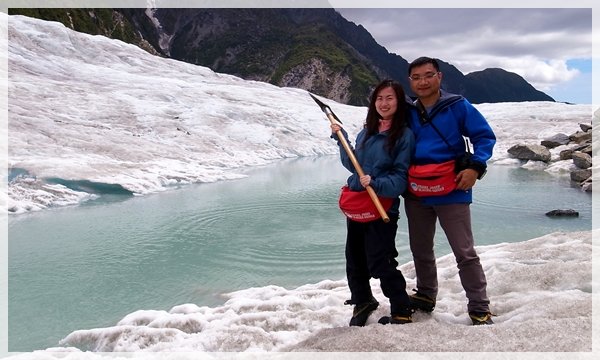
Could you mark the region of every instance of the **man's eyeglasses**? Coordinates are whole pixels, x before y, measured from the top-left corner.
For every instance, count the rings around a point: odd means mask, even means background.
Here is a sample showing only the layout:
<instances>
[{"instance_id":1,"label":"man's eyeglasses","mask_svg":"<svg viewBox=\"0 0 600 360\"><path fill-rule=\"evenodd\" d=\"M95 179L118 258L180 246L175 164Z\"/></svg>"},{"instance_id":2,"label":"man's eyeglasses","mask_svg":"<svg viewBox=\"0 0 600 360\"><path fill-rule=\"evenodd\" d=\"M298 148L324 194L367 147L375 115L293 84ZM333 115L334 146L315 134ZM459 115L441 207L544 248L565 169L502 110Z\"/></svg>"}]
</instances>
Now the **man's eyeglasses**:
<instances>
[{"instance_id":1,"label":"man's eyeglasses","mask_svg":"<svg viewBox=\"0 0 600 360\"><path fill-rule=\"evenodd\" d=\"M424 79L425 80L430 80L439 74L439 72L428 72L430 73L426 73L423 75L415 75L409 76L409 79L412 81L417 82Z\"/></svg>"}]
</instances>

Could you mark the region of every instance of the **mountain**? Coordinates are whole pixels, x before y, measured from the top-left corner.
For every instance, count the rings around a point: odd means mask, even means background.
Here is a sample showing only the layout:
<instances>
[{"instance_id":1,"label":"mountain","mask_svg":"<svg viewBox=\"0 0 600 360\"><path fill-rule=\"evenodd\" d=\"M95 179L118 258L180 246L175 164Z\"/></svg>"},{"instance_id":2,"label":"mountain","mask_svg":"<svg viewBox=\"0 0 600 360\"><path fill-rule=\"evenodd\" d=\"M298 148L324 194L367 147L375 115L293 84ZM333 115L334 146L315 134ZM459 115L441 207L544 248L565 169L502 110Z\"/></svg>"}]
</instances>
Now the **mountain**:
<instances>
[{"instance_id":1,"label":"mountain","mask_svg":"<svg viewBox=\"0 0 600 360\"><path fill-rule=\"evenodd\" d=\"M60 22L77 31L106 36L135 44L154 54L208 67L217 72L235 75L247 80L268 82L279 86L301 88L346 104L366 105L373 85L386 77L400 81L410 94L407 78L408 61L396 54L391 53L377 43L365 28L348 21L332 8L220 8L216 9L204 8L185 9L175 8L141 9L26 9L10 8L8 14L19 14ZM461 94L474 103L490 103L512 101L554 101L551 97L535 89L520 76L500 69L489 69L465 75L449 63L440 60L441 69L444 74L442 86L448 91Z\"/></svg>"},{"instance_id":2,"label":"mountain","mask_svg":"<svg viewBox=\"0 0 600 360\"><path fill-rule=\"evenodd\" d=\"M483 71L472 72L466 75L466 79L469 81L470 85L464 95L475 103L481 103L493 96L499 102L518 102L525 98L529 98L533 101L553 101L549 96L537 90L517 74L498 68L490 68Z\"/></svg>"}]
</instances>

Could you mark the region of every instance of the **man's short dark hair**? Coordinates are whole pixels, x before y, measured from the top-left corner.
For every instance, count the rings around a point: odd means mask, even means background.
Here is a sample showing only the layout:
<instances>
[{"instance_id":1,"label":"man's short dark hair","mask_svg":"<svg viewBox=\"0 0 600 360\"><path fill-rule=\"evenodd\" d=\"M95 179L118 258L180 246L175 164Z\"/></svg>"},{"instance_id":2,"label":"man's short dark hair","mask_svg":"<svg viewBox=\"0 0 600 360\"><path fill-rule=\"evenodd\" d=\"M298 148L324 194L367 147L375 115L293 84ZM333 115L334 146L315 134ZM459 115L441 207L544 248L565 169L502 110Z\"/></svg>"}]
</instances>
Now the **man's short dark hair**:
<instances>
[{"instance_id":1,"label":"man's short dark hair","mask_svg":"<svg viewBox=\"0 0 600 360\"><path fill-rule=\"evenodd\" d=\"M427 64L432 64L432 65L436 70L438 73L440 70L439 65L436 59L435 58L425 57L419 57L409 64L408 71L408 75L410 75L412 70L414 67L418 67Z\"/></svg>"}]
</instances>

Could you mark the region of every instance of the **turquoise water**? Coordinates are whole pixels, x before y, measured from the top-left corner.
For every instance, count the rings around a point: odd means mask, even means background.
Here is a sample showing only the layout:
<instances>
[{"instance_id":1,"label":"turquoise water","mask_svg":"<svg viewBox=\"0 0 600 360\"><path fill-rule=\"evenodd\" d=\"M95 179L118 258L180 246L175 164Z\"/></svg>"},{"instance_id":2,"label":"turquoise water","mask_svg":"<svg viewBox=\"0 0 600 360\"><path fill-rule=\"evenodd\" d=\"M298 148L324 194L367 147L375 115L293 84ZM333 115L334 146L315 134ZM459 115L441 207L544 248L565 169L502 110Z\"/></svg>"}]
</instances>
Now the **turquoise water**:
<instances>
[{"instance_id":1,"label":"turquoise water","mask_svg":"<svg viewBox=\"0 0 600 360\"><path fill-rule=\"evenodd\" d=\"M290 288L327 279L344 278L344 255L345 221L337 207L337 194L348 173L339 164L337 156L291 160L250 170L246 179L188 186L163 193L142 197L112 196L86 205L9 217L9 306L9 351L28 351L56 346L58 341L74 330L111 326L129 313L142 309L167 310L176 305L187 303L210 306L224 303L223 292L272 284ZM475 237L478 245L525 240L556 231L591 230L591 196L571 186L568 179L558 178L545 173L503 166L491 166L485 179L477 185L472 207ZM406 222L402 217L397 238L400 264L411 260L407 244ZM580 218L549 219L544 213L555 208L572 208L580 212ZM440 230L436 239L436 252L439 257L450 251Z\"/></svg>"}]
</instances>

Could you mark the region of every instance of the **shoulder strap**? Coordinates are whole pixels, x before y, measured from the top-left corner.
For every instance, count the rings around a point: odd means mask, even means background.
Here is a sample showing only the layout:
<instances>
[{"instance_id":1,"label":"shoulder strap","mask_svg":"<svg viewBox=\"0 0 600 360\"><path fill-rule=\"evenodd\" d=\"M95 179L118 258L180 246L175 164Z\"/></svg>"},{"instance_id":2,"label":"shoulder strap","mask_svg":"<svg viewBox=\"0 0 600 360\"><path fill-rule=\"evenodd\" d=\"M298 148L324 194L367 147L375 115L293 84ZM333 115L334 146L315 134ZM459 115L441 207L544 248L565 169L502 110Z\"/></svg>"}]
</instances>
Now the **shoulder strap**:
<instances>
[{"instance_id":1,"label":"shoulder strap","mask_svg":"<svg viewBox=\"0 0 600 360\"><path fill-rule=\"evenodd\" d=\"M445 100L441 103L437 105L430 115L421 102L418 98L415 103L418 111L420 120L422 124L429 124L433 128L448 147L457 157L459 155L446 139L441 132L435 125L432 120L435 115L441 110L453 104L462 99L462 96L456 95ZM466 144L466 148L469 153L470 151L469 145L467 140L465 140Z\"/></svg>"}]
</instances>

